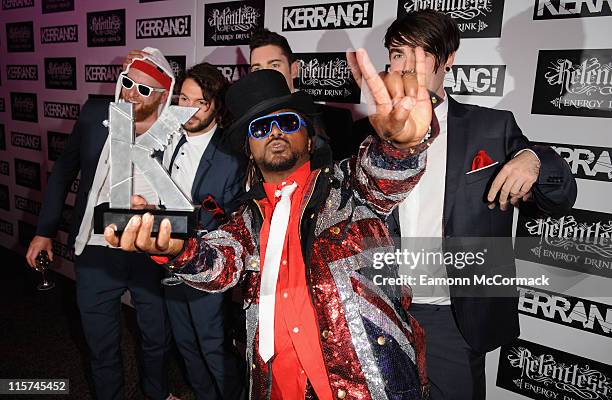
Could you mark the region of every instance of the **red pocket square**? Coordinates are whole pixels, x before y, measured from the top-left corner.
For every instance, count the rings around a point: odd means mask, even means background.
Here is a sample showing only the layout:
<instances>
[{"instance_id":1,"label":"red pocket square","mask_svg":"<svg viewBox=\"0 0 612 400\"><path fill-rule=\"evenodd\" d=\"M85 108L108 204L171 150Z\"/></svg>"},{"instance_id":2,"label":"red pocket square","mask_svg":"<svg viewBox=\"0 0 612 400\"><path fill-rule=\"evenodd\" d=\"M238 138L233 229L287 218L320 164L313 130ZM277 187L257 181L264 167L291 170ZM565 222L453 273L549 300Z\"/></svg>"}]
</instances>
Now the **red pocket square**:
<instances>
[{"instance_id":1,"label":"red pocket square","mask_svg":"<svg viewBox=\"0 0 612 400\"><path fill-rule=\"evenodd\" d=\"M471 171L474 171L488 166L494 164L494 162L488 155L485 150L480 150L473 159L471 167Z\"/></svg>"}]
</instances>

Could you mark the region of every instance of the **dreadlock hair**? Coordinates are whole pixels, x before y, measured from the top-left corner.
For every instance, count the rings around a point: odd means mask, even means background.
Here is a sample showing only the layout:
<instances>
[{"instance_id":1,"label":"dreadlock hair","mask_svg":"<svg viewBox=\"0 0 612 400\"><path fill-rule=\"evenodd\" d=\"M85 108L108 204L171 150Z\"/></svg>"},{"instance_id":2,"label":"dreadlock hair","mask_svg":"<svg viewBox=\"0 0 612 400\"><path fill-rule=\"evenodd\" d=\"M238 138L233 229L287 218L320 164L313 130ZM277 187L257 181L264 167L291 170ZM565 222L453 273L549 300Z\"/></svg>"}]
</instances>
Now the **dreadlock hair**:
<instances>
[{"instance_id":1,"label":"dreadlock hair","mask_svg":"<svg viewBox=\"0 0 612 400\"><path fill-rule=\"evenodd\" d=\"M206 62L195 65L186 71L181 78L181 83L189 78L195 81L201 89L204 100L214 104L215 110L215 120L220 127L228 127L231 123L231 115L225 105L225 94L230 84L220 71L214 66Z\"/></svg>"}]
</instances>

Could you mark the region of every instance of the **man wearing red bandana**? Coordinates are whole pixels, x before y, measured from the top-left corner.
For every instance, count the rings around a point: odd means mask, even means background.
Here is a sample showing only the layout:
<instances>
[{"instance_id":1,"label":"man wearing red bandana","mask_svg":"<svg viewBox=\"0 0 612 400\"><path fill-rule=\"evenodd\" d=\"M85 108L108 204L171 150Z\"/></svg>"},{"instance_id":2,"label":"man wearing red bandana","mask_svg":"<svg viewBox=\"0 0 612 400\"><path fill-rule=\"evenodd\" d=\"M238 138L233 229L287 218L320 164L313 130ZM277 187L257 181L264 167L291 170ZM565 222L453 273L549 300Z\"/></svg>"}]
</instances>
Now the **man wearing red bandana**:
<instances>
[{"instance_id":1,"label":"man wearing red bandana","mask_svg":"<svg viewBox=\"0 0 612 400\"><path fill-rule=\"evenodd\" d=\"M150 238L153 216L134 217L119 237L113 225L106 228L105 237L110 244L131 252L139 248L151 254L168 255L173 258L155 256L159 262L165 261L178 269L177 275L193 287L209 292L224 291L237 285L242 285L247 319L247 356L251 379L248 390L251 399L318 399L401 400L422 399L428 381L424 373L423 333L409 313L410 293L404 289L392 294L380 290L371 279L374 254L392 250L392 242L384 223L393 208L407 195L423 173L427 149L438 130L424 76L424 52L417 48L417 73L406 77L396 73L387 85L379 78L365 51L358 49L356 75L363 74L364 81L374 94L376 113L373 118L392 122L393 128L365 141L357 155L338 164L333 164L328 145L315 146L319 128L312 99L306 92L291 93L282 74L273 70L254 71L233 85L227 93L227 106L237 118L228 133L234 148L246 152L250 161L247 176L249 190L240 209L227 224L212 232L201 231L187 241L171 238L171 226L167 220L162 221L158 238ZM407 88L392 99L388 88L400 86Z\"/></svg>"},{"instance_id":2,"label":"man wearing red bandana","mask_svg":"<svg viewBox=\"0 0 612 400\"><path fill-rule=\"evenodd\" d=\"M68 243L69 248L74 244L77 300L84 332L91 356L91 368L97 398L101 400L124 399L124 377L120 345L121 321L121 296L129 289L137 315L137 320L142 336L142 388L147 399L160 400L173 398L168 391L166 363L169 347L169 327L161 282L163 271L144 254L131 254L109 248L102 235L93 234L93 210L96 205L109 201L109 144L107 124L109 104L107 100L93 99L86 102L75 125L65 150L55 163L48 182L35 236L30 245L26 257L32 268L38 252L45 250L53 260L52 240L56 235L69 188L80 171L80 183L76 197ZM136 60L120 75L117 83L115 101L126 101L133 104L136 140L147 132L170 101L174 79L170 65L158 49L146 48L147 58ZM152 204L158 204L157 194L139 171L134 171L133 192L139 194Z\"/></svg>"}]
</instances>

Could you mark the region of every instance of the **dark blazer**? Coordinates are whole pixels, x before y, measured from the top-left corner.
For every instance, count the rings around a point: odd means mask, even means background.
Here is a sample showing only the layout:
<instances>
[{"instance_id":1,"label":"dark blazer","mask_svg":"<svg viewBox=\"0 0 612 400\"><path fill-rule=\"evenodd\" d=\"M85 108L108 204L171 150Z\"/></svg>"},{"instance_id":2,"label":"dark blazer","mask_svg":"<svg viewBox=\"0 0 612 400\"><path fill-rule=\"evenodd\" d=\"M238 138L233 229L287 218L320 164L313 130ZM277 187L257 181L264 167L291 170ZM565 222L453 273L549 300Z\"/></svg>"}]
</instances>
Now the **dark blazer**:
<instances>
[{"instance_id":1,"label":"dark blazer","mask_svg":"<svg viewBox=\"0 0 612 400\"><path fill-rule=\"evenodd\" d=\"M36 234L41 236L54 238L57 233L69 188L79 172L81 172L80 180L75 202L67 246L72 247L85 211L88 194L93 182L100 155L108 135L108 129L101 123L108 118L109 101L102 99L90 99L82 107L79 118L75 124L65 149L59 158L55 161L53 169L48 181L43 202L39 216Z\"/></svg>"},{"instance_id":2,"label":"dark blazer","mask_svg":"<svg viewBox=\"0 0 612 400\"><path fill-rule=\"evenodd\" d=\"M193 203L197 205L210 196L214 199L217 205L224 210L227 216L238 208L239 204L238 199L243 192L246 166L246 159L232 152L224 135L223 129L218 127L214 133L200 160L194 180L191 193ZM217 228L223 221L214 217L213 213L203 206L200 211L200 223L202 228L209 231Z\"/></svg>"},{"instance_id":3,"label":"dark blazer","mask_svg":"<svg viewBox=\"0 0 612 400\"><path fill-rule=\"evenodd\" d=\"M561 215L570 210L576 199L576 183L566 162L547 146L531 146L528 140L522 133L511 112L458 103L448 95L447 144L447 158L443 218L443 234L445 238L471 237L498 238L512 236L513 213L509 210L503 212L498 207L489 211L485 199L493 179L505 161L509 161L520 149L529 148L535 151L541 161L540 175L532 190L534 204L540 212L551 215ZM451 289L451 303L457 324L463 336L474 350L482 352L489 351L519 336L517 308L517 298L465 297L455 296ZM499 161L500 165L466 175L471 169L472 160L479 150L485 150L494 161ZM392 235L401 236L397 207L387 221ZM498 251L509 255L508 266L513 272L515 268L510 239ZM453 275L452 266L447 266L449 276Z\"/></svg>"}]
</instances>

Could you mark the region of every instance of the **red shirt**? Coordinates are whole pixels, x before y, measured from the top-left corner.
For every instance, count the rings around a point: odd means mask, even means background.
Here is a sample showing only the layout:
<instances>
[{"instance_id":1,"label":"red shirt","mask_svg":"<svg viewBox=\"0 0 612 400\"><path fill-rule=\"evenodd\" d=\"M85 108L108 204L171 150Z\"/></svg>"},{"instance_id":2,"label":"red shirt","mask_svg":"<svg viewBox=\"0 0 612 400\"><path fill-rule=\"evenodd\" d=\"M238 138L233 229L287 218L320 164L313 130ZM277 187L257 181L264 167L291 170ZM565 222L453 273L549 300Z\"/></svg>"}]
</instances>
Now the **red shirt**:
<instances>
[{"instance_id":1,"label":"red shirt","mask_svg":"<svg viewBox=\"0 0 612 400\"><path fill-rule=\"evenodd\" d=\"M281 184L264 183L266 198L262 201L264 220L260 234L260 250L261 260L260 265L264 266L264 259L273 211L280 197L275 198L275 191L293 182L298 184L291 197L291 209L276 289L274 337L275 353L272 359L272 385L271 400L281 400L304 399L307 380L309 380L319 400L333 399L319 340L320 334L306 279L306 269L302 253L299 232L301 213L301 201L305 195L304 190L310 175L310 162L306 162Z\"/></svg>"}]
</instances>

